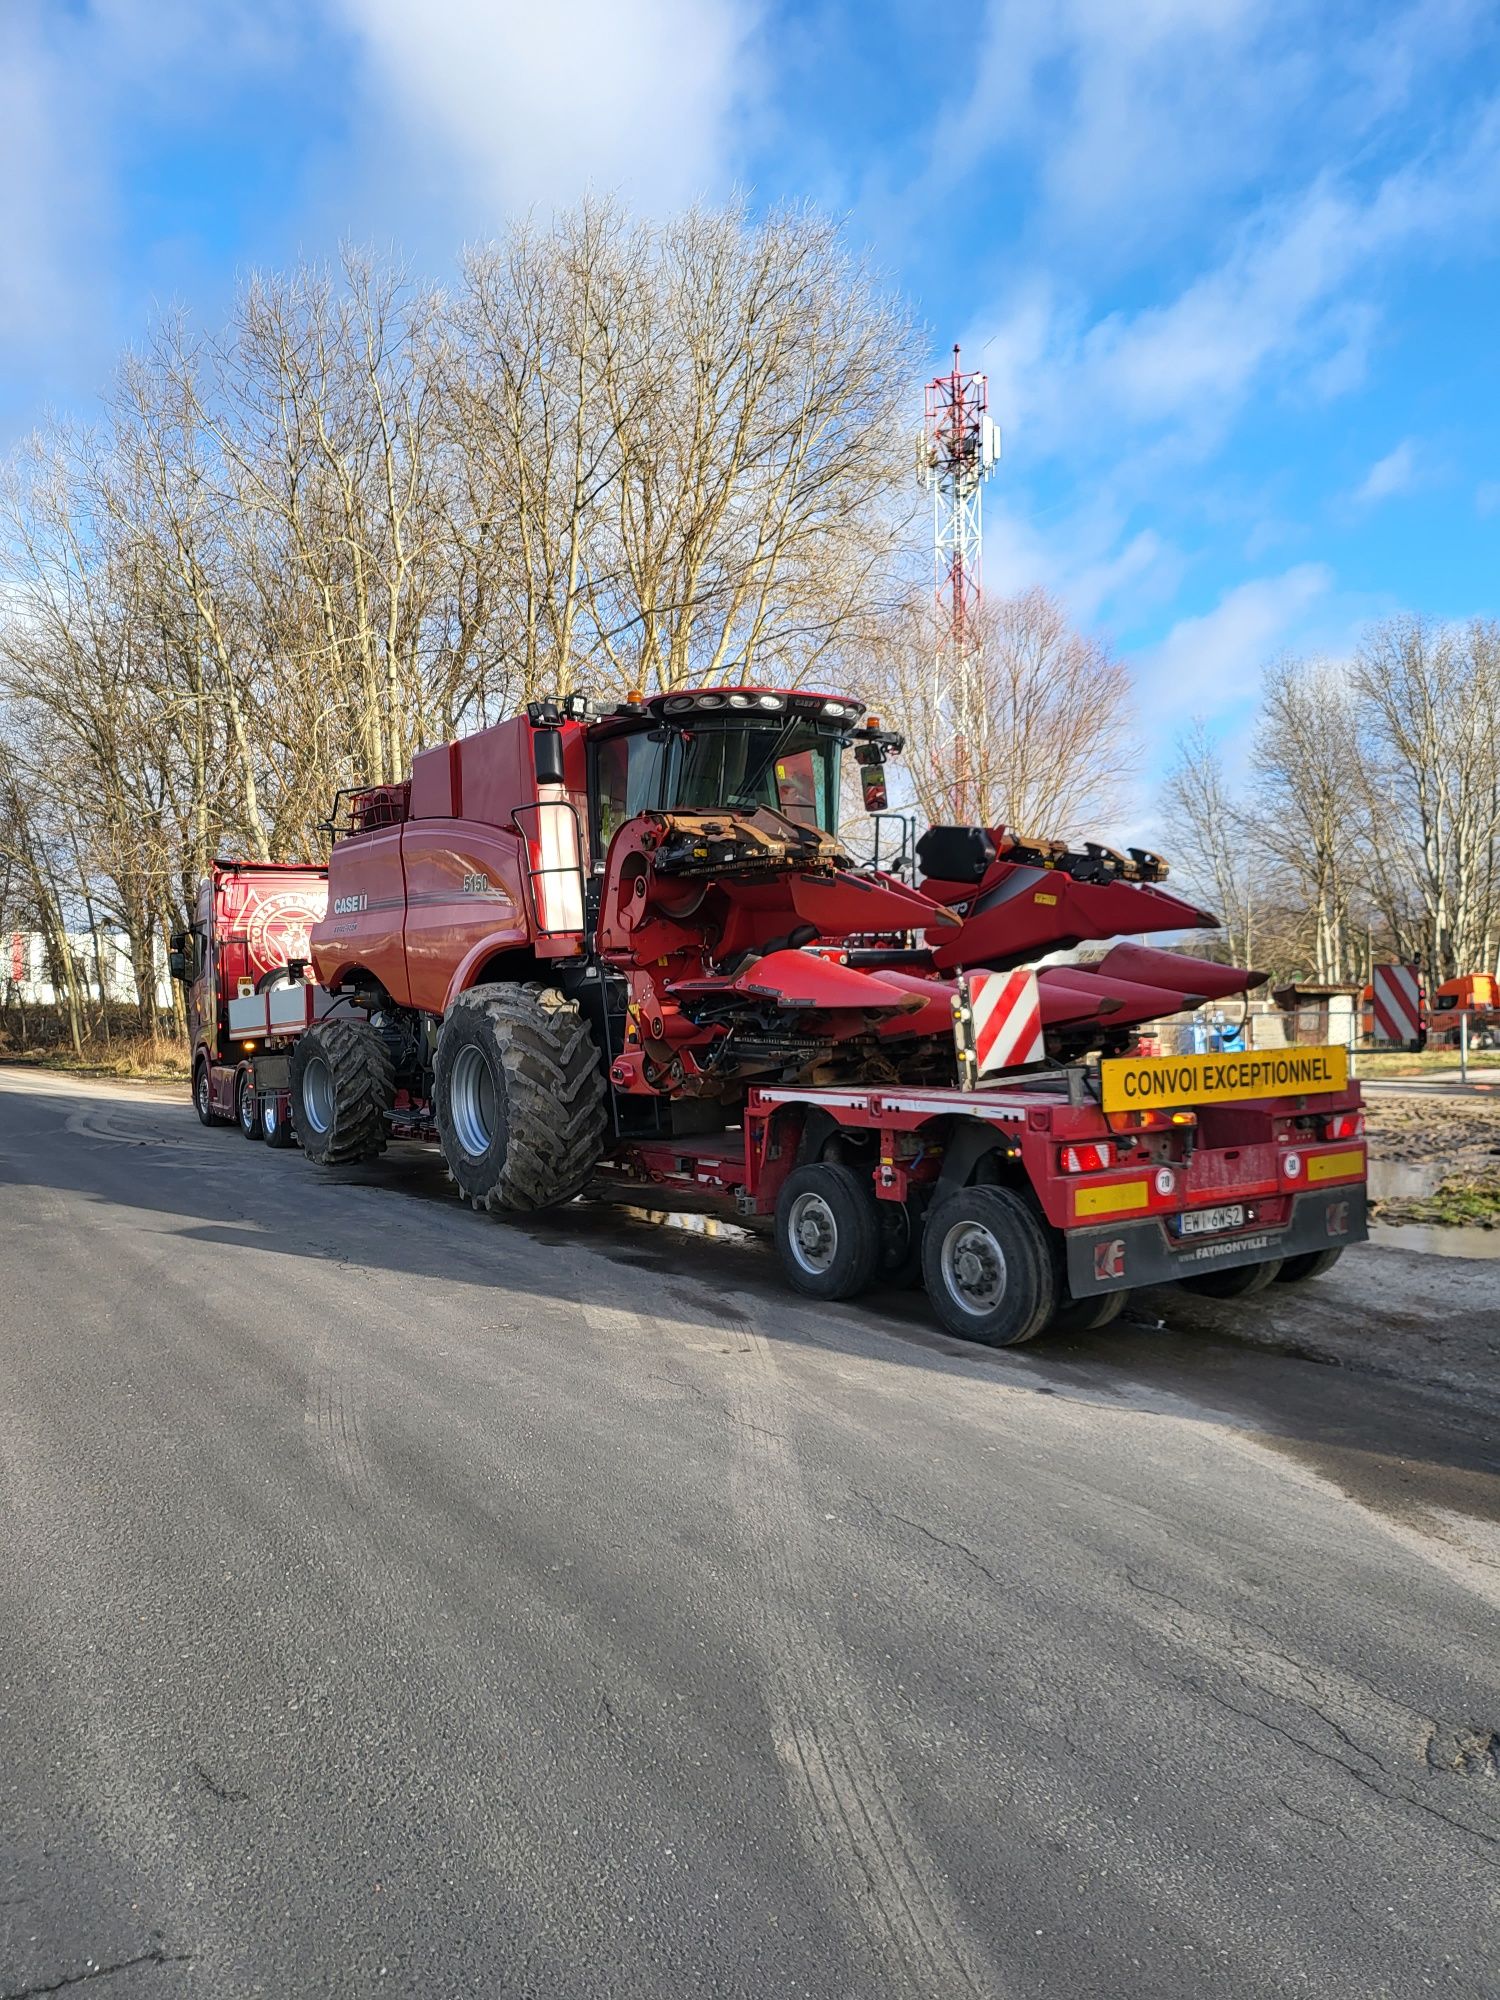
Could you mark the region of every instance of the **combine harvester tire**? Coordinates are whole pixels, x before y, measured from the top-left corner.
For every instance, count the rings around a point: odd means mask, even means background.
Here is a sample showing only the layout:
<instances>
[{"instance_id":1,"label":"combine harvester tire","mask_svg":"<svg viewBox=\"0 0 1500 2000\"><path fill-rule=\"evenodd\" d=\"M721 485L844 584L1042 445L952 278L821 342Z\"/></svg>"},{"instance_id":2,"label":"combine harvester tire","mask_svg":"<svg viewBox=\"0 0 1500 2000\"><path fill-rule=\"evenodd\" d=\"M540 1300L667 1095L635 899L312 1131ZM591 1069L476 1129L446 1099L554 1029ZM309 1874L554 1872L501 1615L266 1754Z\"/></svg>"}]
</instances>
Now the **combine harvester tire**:
<instances>
[{"instance_id":1,"label":"combine harvester tire","mask_svg":"<svg viewBox=\"0 0 1500 2000\"><path fill-rule=\"evenodd\" d=\"M362 1023L324 1020L296 1041L291 1058L291 1091L296 1132L305 1154L318 1164L337 1165L373 1158L384 1150L387 1137L385 1114L394 1102L394 1071L390 1053L378 1032Z\"/></svg>"},{"instance_id":2,"label":"combine harvester tire","mask_svg":"<svg viewBox=\"0 0 1500 2000\"><path fill-rule=\"evenodd\" d=\"M443 1020L434 1059L434 1110L441 1147L452 1178L474 1207L497 1212L529 1212L569 1202L584 1190L605 1150L609 1124L604 1071L598 1047L576 1004L555 988L532 982L478 985L455 1002Z\"/></svg>"}]
</instances>

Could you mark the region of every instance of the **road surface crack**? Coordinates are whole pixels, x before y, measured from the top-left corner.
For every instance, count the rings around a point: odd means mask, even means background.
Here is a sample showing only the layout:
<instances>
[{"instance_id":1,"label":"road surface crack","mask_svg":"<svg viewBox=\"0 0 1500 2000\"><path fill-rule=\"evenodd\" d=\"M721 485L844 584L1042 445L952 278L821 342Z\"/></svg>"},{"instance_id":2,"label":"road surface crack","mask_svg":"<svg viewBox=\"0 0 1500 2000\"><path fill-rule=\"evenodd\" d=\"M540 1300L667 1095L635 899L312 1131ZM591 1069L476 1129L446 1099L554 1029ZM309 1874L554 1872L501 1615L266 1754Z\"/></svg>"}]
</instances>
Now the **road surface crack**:
<instances>
[{"instance_id":1,"label":"road surface crack","mask_svg":"<svg viewBox=\"0 0 1500 2000\"><path fill-rule=\"evenodd\" d=\"M250 1796L248 1792L231 1789L221 1784L199 1763L195 1762L191 1767L194 1774L205 1789L223 1803L239 1803L247 1801Z\"/></svg>"},{"instance_id":2,"label":"road surface crack","mask_svg":"<svg viewBox=\"0 0 1500 2000\"><path fill-rule=\"evenodd\" d=\"M977 1569L997 1588L1002 1588L1002 1581L974 1551L964 1543L942 1535L924 1523L889 1509L871 1495L859 1489L851 1489L859 1499L871 1508L878 1518L890 1520L912 1529L938 1545L961 1556Z\"/></svg>"},{"instance_id":3,"label":"road surface crack","mask_svg":"<svg viewBox=\"0 0 1500 2000\"><path fill-rule=\"evenodd\" d=\"M0 1994L0 2000L39 2000L39 1996L51 1995L85 1982L109 1977L128 1970L147 1965L160 1967L192 1962L192 1953L168 1953L159 1948L121 1961L99 1966L90 1965L83 1971L66 1975L49 1983L31 1985Z\"/></svg>"}]
</instances>

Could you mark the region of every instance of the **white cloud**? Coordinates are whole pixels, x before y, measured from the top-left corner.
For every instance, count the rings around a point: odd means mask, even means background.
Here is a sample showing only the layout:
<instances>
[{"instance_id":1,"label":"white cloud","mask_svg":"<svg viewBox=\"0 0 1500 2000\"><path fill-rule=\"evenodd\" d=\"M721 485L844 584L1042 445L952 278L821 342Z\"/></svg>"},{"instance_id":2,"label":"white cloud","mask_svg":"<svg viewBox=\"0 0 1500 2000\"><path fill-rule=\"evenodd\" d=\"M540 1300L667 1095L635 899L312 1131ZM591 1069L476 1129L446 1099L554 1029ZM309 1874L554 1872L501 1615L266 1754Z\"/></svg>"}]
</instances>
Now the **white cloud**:
<instances>
[{"instance_id":1,"label":"white cloud","mask_svg":"<svg viewBox=\"0 0 1500 2000\"><path fill-rule=\"evenodd\" d=\"M1312 608L1329 592L1334 578L1326 565L1308 562L1276 576L1254 579L1230 589L1209 612L1179 620L1156 647L1139 657L1135 669L1137 700L1142 713L1179 723L1187 716L1211 717L1231 710L1256 693L1265 664L1297 640Z\"/></svg>"},{"instance_id":2,"label":"white cloud","mask_svg":"<svg viewBox=\"0 0 1500 2000\"><path fill-rule=\"evenodd\" d=\"M1419 483L1421 470L1416 442L1408 437L1372 465L1352 496L1357 504L1369 505L1410 492Z\"/></svg>"},{"instance_id":3,"label":"white cloud","mask_svg":"<svg viewBox=\"0 0 1500 2000\"><path fill-rule=\"evenodd\" d=\"M626 192L637 205L656 210L721 190L732 171L736 122L754 77L751 47L759 16L747 0L575 0L564 12L503 0L331 0L356 37L373 94L399 127L401 140L429 179L456 165L495 226L507 211L570 200L586 190Z\"/></svg>"}]
</instances>

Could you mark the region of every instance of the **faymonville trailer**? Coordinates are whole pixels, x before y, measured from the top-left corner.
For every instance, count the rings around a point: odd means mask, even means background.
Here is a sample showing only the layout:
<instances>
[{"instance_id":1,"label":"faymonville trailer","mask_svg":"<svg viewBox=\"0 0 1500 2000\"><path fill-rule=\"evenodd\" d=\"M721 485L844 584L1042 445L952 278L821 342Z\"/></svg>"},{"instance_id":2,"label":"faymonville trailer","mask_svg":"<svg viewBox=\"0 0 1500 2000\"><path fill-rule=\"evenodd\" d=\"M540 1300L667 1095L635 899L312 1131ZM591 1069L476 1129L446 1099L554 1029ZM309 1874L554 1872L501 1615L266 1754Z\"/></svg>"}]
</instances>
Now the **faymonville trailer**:
<instances>
[{"instance_id":1,"label":"faymonville trailer","mask_svg":"<svg viewBox=\"0 0 1500 2000\"><path fill-rule=\"evenodd\" d=\"M1047 944L1213 921L1162 891L1159 857L1020 840L1002 829L934 829L920 844L922 887L851 864L836 835L840 752L853 745L871 806L884 806L881 765L898 742L851 702L794 690L704 689L603 707L573 698L417 755L409 781L352 793L329 860L327 916L311 928L309 952L225 1010L263 1118L290 1108L304 1151L329 1165L371 1157L393 1139L436 1140L461 1195L498 1214L559 1205L584 1192L654 1209L710 1210L773 1229L787 1279L804 1294L830 1300L921 1277L940 1322L958 1336L1011 1346L1051 1325L1103 1326L1135 1288L1176 1280L1224 1298L1316 1275L1366 1233L1363 1116L1342 1049L1301 1049L1173 1060L1134 1054L1134 1025L1215 978L1224 992L1258 977L1130 945L1091 967L1024 968Z\"/></svg>"}]
</instances>

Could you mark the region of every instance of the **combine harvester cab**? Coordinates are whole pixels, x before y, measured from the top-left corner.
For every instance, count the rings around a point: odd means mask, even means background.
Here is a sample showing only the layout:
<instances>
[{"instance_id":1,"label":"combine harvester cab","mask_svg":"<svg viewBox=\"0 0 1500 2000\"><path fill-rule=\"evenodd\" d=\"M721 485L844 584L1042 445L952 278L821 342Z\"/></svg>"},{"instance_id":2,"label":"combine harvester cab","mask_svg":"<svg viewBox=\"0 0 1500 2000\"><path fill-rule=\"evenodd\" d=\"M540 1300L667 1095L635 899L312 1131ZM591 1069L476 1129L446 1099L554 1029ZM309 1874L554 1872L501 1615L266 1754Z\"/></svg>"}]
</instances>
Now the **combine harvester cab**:
<instances>
[{"instance_id":1,"label":"combine harvester cab","mask_svg":"<svg viewBox=\"0 0 1500 2000\"><path fill-rule=\"evenodd\" d=\"M1207 927L1213 919L1159 887L1167 870L1154 854L1021 841L1003 829L933 829L918 846L928 877L919 887L852 863L837 834L840 755L852 745L874 810L884 803L883 760L900 742L843 697L735 686L602 706L574 697L417 756L409 782L352 793L331 858L327 916L312 931L313 982L232 1003L232 1027L285 1069L303 1149L324 1164L372 1158L393 1139L436 1141L462 1197L498 1215L564 1205L582 1191L655 1210L717 1212L773 1232L789 1282L809 1297L835 1301L919 1277L949 1332L995 1345L1025 1341L1046 1326L1102 1326L1136 1287L1178 1280L1224 1296L1314 1274L1365 1232L1360 1100L1336 1049L1149 1063L1132 1052L1138 1024L1257 979L1161 950L1119 944L1094 965L1029 967L1042 954L1083 940Z\"/></svg>"}]
</instances>

